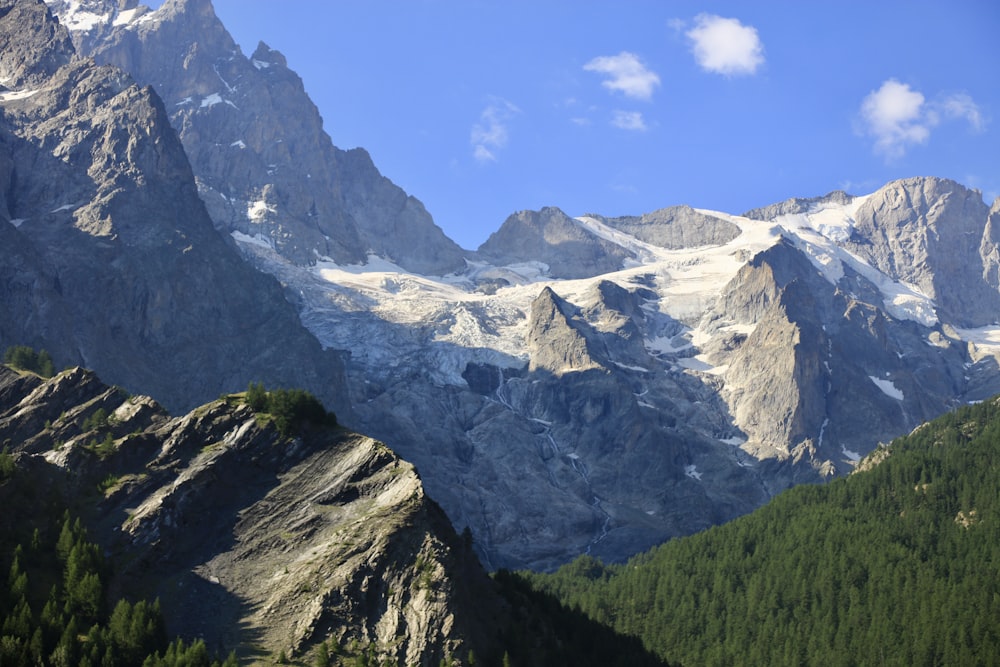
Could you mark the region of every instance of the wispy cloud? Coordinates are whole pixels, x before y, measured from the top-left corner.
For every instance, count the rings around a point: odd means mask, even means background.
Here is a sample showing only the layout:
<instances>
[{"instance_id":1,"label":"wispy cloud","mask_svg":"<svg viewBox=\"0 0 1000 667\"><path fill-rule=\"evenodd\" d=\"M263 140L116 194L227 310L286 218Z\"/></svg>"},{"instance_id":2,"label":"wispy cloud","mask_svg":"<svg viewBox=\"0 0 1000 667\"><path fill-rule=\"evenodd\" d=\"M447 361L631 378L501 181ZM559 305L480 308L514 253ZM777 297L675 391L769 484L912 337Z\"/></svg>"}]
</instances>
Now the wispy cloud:
<instances>
[{"instance_id":1,"label":"wispy cloud","mask_svg":"<svg viewBox=\"0 0 1000 667\"><path fill-rule=\"evenodd\" d=\"M478 122L473 125L470 135L474 158L481 163L496 161L498 151L507 146L509 139L509 124L513 117L520 113L520 109L508 101L501 98L493 98L487 107L482 111Z\"/></svg>"},{"instance_id":2,"label":"wispy cloud","mask_svg":"<svg viewBox=\"0 0 1000 667\"><path fill-rule=\"evenodd\" d=\"M638 56L629 52L624 51L617 55L596 57L584 65L583 69L605 75L606 79L601 84L612 91L619 91L631 98L646 100L650 99L655 88L660 85L660 79L658 75L644 65Z\"/></svg>"},{"instance_id":3,"label":"wispy cloud","mask_svg":"<svg viewBox=\"0 0 1000 667\"><path fill-rule=\"evenodd\" d=\"M940 105L947 117L953 119L963 119L967 121L975 131L983 131L985 122L981 112L978 106L968 94L962 93L957 93L944 98Z\"/></svg>"},{"instance_id":4,"label":"wispy cloud","mask_svg":"<svg viewBox=\"0 0 1000 667\"><path fill-rule=\"evenodd\" d=\"M645 131L647 128L642 113L633 111L614 110L611 124L620 129L632 131Z\"/></svg>"},{"instance_id":5,"label":"wispy cloud","mask_svg":"<svg viewBox=\"0 0 1000 667\"><path fill-rule=\"evenodd\" d=\"M695 16L695 26L685 34L692 42L692 51L698 64L706 71L727 75L754 74L759 66L765 62L763 45L755 27L744 25L738 20L705 13Z\"/></svg>"},{"instance_id":6,"label":"wispy cloud","mask_svg":"<svg viewBox=\"0 0 1000 667\"><path fill-rule=\"evenodd\" d=\"M874 151L889 161L900 158L913 146L926 143L930 137L932 129L940 123L943 117L949 120L966 120L975 131L983 130L984 123L981 111L971 97L964 93L943 96L932 102L928 102L922 93L894 79L888 79L876 90L869 93L863 100L859 114L863 125L862 132L875 138Z\"/></svg>"}]
</instances>

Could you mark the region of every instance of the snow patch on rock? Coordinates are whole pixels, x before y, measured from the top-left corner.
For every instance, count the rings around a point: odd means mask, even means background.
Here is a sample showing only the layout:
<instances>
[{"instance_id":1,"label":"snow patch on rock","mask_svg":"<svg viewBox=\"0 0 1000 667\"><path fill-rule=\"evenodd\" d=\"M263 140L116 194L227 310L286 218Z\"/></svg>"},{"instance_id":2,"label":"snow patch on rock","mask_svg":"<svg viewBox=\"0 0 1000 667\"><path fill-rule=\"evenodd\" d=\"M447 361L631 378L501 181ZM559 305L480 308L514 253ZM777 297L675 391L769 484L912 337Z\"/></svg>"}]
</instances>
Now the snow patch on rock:
<instances>
[{"instance_id":1,"label":"snow patch on rock","mask_svg":"<svg viewBox=\"0 0 1000 667\"><path fill-rule=\"evenodd\" d=\"M273 206L269 204L264 200L259 200L249 203L247 210L247 218L251 221L257 223L263 222L268 216L268 214L275 214L276 210Z\"/></svg>"},{"instance_id":2,"label":"snow patch on rock","mask_svg":"<svg viewBox=\"0 0 1000 667\"><path fill-rule=\"evenodd\" d=\"M25 89L27 90L15 91L9 91L0 93L0 102L14 101L29 98L38 93L39 89Z\"/></svg>"},{"instance_id":3,"label":"snow patch on rock","mask_svg":"<svg viewBox=\"0 0 1000 667\"><path fill-rule=\"evenodd\" d=\"M904 397L903 393L898 389L896 387L892 381L883 379L873 376L868 376L871 381L886 395L896 400L903 401Z\"/></svg>"}]
</instances>

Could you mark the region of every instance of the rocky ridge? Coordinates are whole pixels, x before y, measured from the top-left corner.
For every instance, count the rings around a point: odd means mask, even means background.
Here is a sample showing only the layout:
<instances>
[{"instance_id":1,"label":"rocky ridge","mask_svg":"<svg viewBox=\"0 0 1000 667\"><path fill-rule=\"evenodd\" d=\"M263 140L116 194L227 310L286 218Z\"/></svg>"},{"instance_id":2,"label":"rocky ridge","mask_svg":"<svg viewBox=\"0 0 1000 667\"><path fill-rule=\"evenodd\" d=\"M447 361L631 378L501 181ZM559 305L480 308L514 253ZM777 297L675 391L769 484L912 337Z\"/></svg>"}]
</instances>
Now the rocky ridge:
<instances>
[{"instance_id":1,"label":"rocky ridge","mask_svg":"<svg viewBox=\"0 0 1000 667\"><path fill-rule=\"evenodd\" d=\"M377 441L339 428L303 426L295 436L282 436L267 415L255 414L240 397L227 396L179 417L171 417L155 401L104 385L93 373L75 367L46 380L0 366L0 440L51 499L59 496L79 510L116 562L111 589L160 599L171 636L200 637L222 656L235 648L245 661L266 661L281 653L300 659L323 641L408 665L434 665L453 657L461 665L471 649L482 655L495 655L507 608L466 543L457 536L439 507L426 496L415 469ZM27 522L34 511L0 483L0 497ZM86 510L99 483L103 496L91 510Z\"/></svg>"},{"instance_id":2,"label":"rocky ridge","mask_svg":"<svg viewBox=\"0 0 1000 667\"><path fill-rule=\"evenodd\" d=\"M96 365L110 381L129 387L148 386L173 408L189 407L223 391L239 389L252 380L304 385L347 414L342 388L342 365L336 354L325 352L302 326L274 280L252 269L215 229L199 197L184 149L172 128L163 102L151 88L138 86L123 70L74 57L67 34L40 1L10 0L0 12L0 34L7 44L2 74L8 85L21 86L0 94L0 270L0 296L6 310L0 326L0 345L27 344L48 349L59 363Z\"/></svg>"},{"instance_id":3,"label":"rocky ridge","mask_svg":"<svg viewBox=\"0 0 1000 667\"><path fill-rule=\"evenodd\" d=\"M132 1L92 0L86 9L66 0L50 0L54 13L78 28L69 32L81 53L120 67L140 82L153 85L166 103L170 118L187 152L202 196L217 228L242 240L267 244L295 264L311 264L324 257L348 264L364 264L369 254L388 258L413 271L438 275L465 269L464 252L437 227L421 203L380 174L363 148L345 151L334 146L324 130L321 116L282 54L261 42L247 58L220 22L208 0L168 0L155 12ZM82 22L81 11L94 18Z\"/></svg>"},{"instance_id":4,"label":"rocky ridge","mask_svg":"<svg viewBox=\"0 0 1000 667\"><path fill-rule=\"evenodd\" d=\"M849 471L871 449L964 401L978 400L998 390L996 326L966 328L963 324L997 319L988 297L964 305L883 271L858 250L867 229L891 228L915 238L932 234L941 239L920 271L956 294L988 295L997 291L988 268L996 255L989 209L975 205L977 193L944 179L909 179L889 184L871 196L836 195L782 204L754 213L769 220L682 209L614 223L595 215L572 219L555 210L518 214L504 226L532 224L542 240L551 222L553 239L567 229L591 240L591 250L615 244L617 253L591 255L590 271L575 279L553 277L546 255L555 245L492 242L500 265L481 260L467 274L444 280L411 274L389 265L367 272L327 264L307 272L261 255L261 263L304 292L303 320L327 346L352 350L349 367L359 423L429 471L426 483L458 526L470 526L487 565L549 568L582 551L617 560L674 535L685 534L748 511L791 484L820 481ZM976 230L966 266L956 272L940 250ZM657 232L656 219L695 219L704 235ZM872 204L883 199L917 202L913 208L885 209Z\"/></svg>"}]
</instances>

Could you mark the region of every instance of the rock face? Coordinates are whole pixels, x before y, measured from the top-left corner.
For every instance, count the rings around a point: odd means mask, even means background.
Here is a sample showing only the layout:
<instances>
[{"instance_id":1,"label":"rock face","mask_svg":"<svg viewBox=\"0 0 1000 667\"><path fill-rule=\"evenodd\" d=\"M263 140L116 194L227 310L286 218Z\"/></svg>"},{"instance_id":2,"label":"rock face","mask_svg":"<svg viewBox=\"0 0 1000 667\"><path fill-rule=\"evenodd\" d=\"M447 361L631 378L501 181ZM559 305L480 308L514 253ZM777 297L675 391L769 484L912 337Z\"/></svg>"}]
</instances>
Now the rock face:
<instances>
[{"instance_id":1,"label":"rock face","mask_svg":"<svg viewBox=\"0 0 1000 667\"><path fill-rule=\"evenodd\" d=\"M741 233L738 226L721 218L695 210L688 206L676 206L662 209L640 216L631 216L612 218L598 217L602 222L643 242L667 249L680 249L723 244L733 240Z\"/></svg>"},{"instance_id":2,"label":"rock face","mask_svg":"<svg viewBox=\"0 0 1000 667\"><path fill-rule=\"evenodd\" d=\"M307 96L300 78L287 66L284 56L261 42L250 57L245 57L216 16L209 0L168 0L154 13L134 2L92 1L87 11L93 20L81 22L79 2L49 0L53 10L62 20L82 26L70 33L80 52L127 71L139 82L153 85L162 97L192 165L200 193L217 227L246 241L253 239L271 246L285 258L297 264L310 264L323 256L348 265L364 263L369 253L389 258L407 269L440 276L465 268L464 252L443 234L420 203L381 175L363 149L344 151L334 147L324 130L319 112Z\"/></svg>"},{"instance_id":3,"label":"rock face","mask_svg":"<svg viewBox=\"0 0 1000 667\"><path fill-rule=\"evenodd\" d=\"M274 280L250 268L214 228L197 193L192 172L161 100L152 89L139 87L122 70L74 59L65 32L39 1L19 0L0 16L0 34L16 57L5 60L5 77L24 86L0 95L0 277L0 303L3 307L0 346L23 343L49 349L58 364L84 363L99 368L109 380L127 387L149 386L171 407L189 407L222 391L243 388L252 380L309 387L331 405L347 410L341 387L342 366L335 354L325 352L303 328ZM48 59L35 46L45 39L55 40Z\"/></svg>"},{"instance_id":4,"label":"rock face","mask_svg":"<svg viewBox=\"0 0 1000 667\"><path fill-rule=\"evenodd\" d=\"M171 636L203 637L212 651L237 650L243 658L260 660L280 654L308 660L314 647L323 641L408 665L435 665L454 656L463 661L469 652L495 656L506 610L491 581L435 503L427 498L414 468L375 440L333 427L303 427L296 437L283 437L269 419L254 414L239 397L223 398L174 419L149 398L128 395L102 384L92 372L71 368L47 381L0 367L0 437L24 468L53 486L49 493L71 499L84 493L74 505L116 561L111 589L160 599ZM92 513L82 498L107 478L114 481ZM92 417L101 408L109 417L103 422Z\"/></svg>"},{"instance_id":5,"label":"rock face","mask_svg":"<svg viewBox=\"0 0 1000 667\"><path fill-rule=\"evenodd\" d=\"M742 214L746 218L754 220L769 221L785 215L805 214L820 207L832 205L849 205L853 197L840 189L829 193L825 196L809 198L794 197L779 203L748 211Z\"/></svg>"},{"instance_id":6,"label":"rock face","mask_svg":"<svg viewBox=\"0 0 1000 667\"><path fill-rule=\"evenodd\" d=\"M0 38L0 78L7 90L31 89L35 86L44 82L73 57L74 51L67 31L64 26L52 20L48 10L44 4L19 2L15 0L3 0L0 4L0 16L7 24L22 26L23 32L4 31Z\"/></svg>"},{"instance_id":7,"label":"rock face","mask_svg":"<svg viewBox=\"0 0 1000 667\"><path fill-rule=\"evenodd\" d=\"M936 178L914 178L896 182L873 195L857 210L854 234L845 247L862 257L892 279L915 285L923 292L937 301L940 317L961 327L977 327L995 323L1000 305L998 282L983 280L983 250L988 254L995 252L996 241L984 238L983 221L989 215L980 193L971 191L952 181Z\"/></svg>"},{"instance_id":8,"label":"rock face","mask_svg":"<svg viewBox=\"0 0 1000 667\"><path fill-rule=\"evenodd\" d=\"M632 255L626 250L615 244L590 234L575 220L556 208L550 207L537 212L523 211L510 216L504 223L478 250L479 256L496 265L530 262L539 262L547 266L547 274L554 278L574 278L589 277L621 269L623 261Z\"/></svg>"}]
</instances>

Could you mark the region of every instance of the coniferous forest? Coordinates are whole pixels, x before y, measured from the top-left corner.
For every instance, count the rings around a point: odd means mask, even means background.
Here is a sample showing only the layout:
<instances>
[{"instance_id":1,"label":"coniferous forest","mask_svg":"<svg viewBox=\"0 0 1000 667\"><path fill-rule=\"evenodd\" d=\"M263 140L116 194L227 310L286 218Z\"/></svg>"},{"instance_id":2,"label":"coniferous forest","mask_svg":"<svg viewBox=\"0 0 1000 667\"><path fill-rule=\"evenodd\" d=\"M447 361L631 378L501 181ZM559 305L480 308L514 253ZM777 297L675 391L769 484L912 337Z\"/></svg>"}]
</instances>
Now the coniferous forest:
<instances>
[{"instance_id":1,"label":"coniferous forest","mask_svg":"<svg viewBox=\"0 0 1000 667\"><path fill-rule=\"evenodd\" d=\"M623 633L639 637L649 649L667 660L693 665L1000 665L1000 400L994 399L944 416L874 453L883 462L822 486L802 486L787 491L756 512L692 537L673 540L622 565L606 565L584 556L551 575L523 574L533 585Z\"/></svg>"},{"instance_id":2,"label":"coniferous forest","mask_svg":"<svg viewBox=\"0 0 1000 667\"><path fill-rule=\"evenodd\" d=\"M79 519L73 520L67 511L59 528L34 529L27 544L19 543L9 552L2 554L4 562L9 564L6 586L0 586L0 665L13 667L43 665L83 667L142 665L146 667L207 667L237 664L234 654L223 663L212 659L203 641L186 644L180 639L168 643L159 603L140 600L134 603L121 598L109 606L105 586L108 565L99 546L89 541Z\"/></svg>"}]
</instances>

